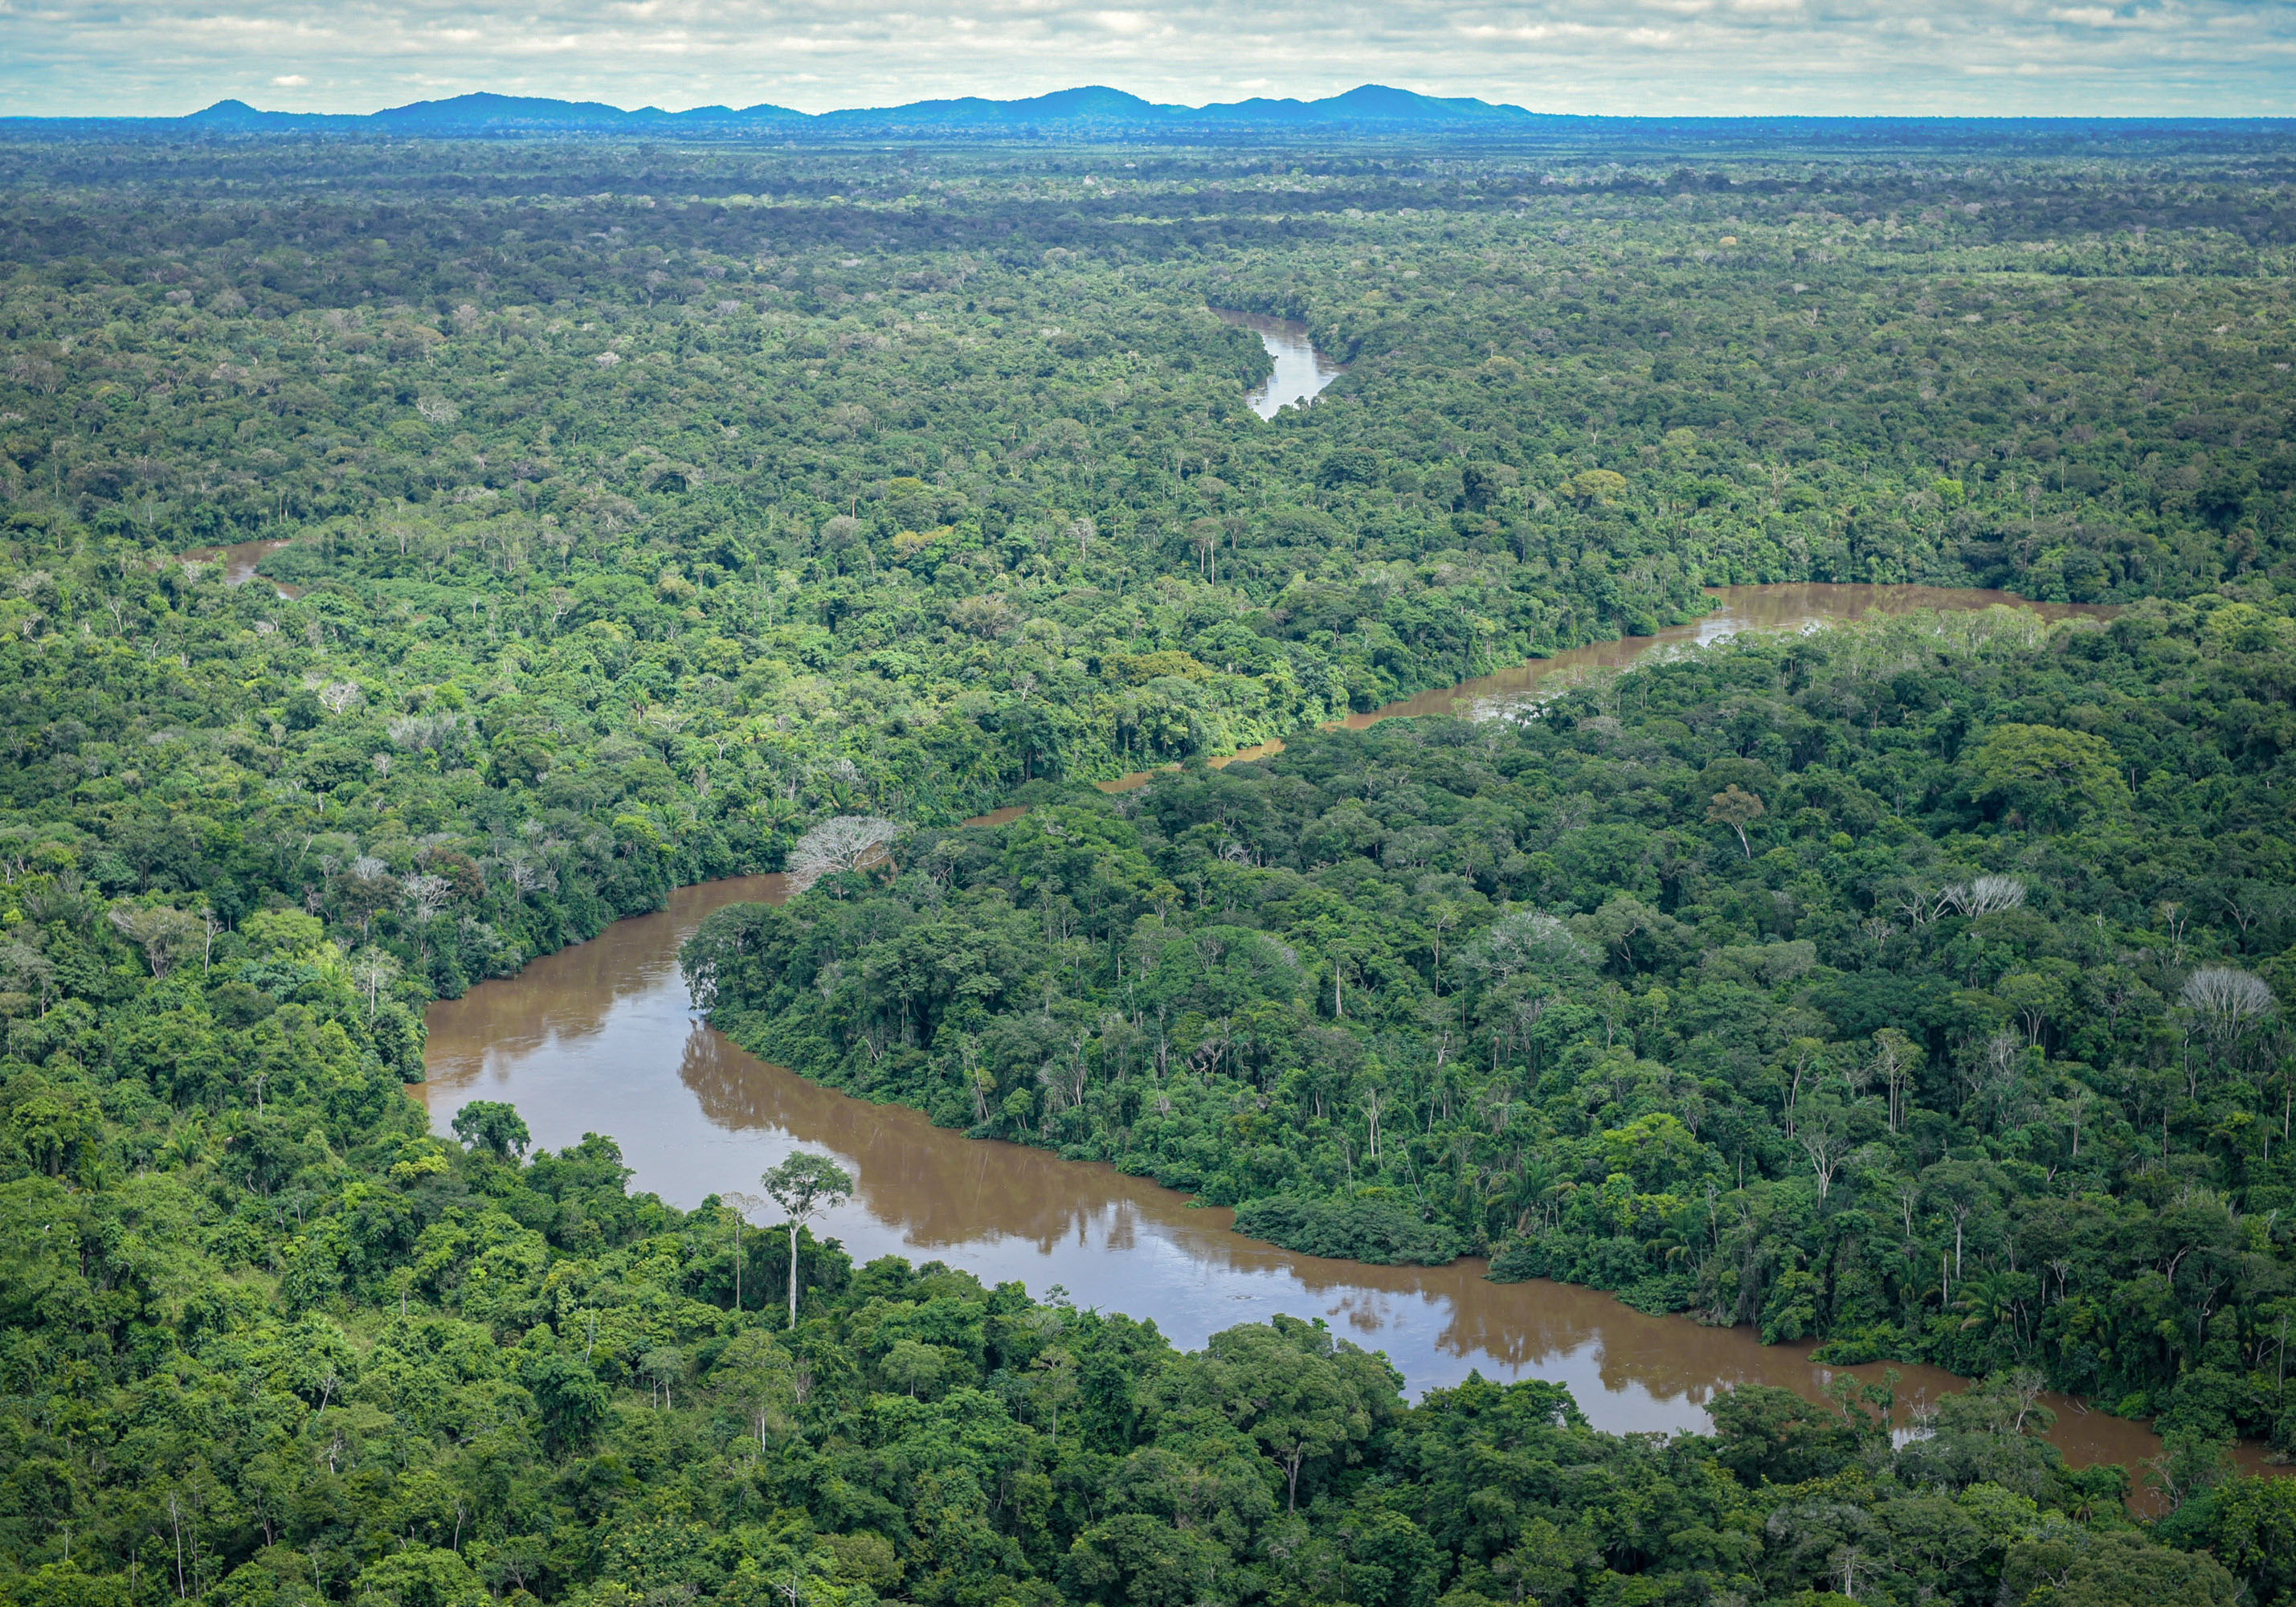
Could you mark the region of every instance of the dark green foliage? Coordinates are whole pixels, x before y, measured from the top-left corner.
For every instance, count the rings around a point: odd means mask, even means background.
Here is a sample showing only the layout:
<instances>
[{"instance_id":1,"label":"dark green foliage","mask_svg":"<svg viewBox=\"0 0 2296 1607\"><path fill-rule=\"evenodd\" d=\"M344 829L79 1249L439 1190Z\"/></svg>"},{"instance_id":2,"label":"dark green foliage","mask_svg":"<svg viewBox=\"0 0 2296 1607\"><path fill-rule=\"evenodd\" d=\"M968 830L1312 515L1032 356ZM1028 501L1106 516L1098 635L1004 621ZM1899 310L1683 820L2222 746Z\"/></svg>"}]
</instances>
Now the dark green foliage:
<instances>
[{"instance_id":1,"label":"dark green foliage","mask_svg":"<svg viewBox=\"0 0 2296 1607\"><path fill-rule=\"evenodd\" d=\"M1382 1200L1357 1198L1319 1200L1275 1195L1247 1201L1237 1210L1236 1227L1241 1232L1311 1254L1382 1264L1413 1263L1439 1266L1454 1259L1460 1251L1449 1232L1420 1220L1414 1213Z\"/></svg>"},{"instance_id":2,"label":"dark green foliage","mask_svg":"<svg viewBox=\"0 0 2296 1607\"><path fill-rule=\"evenodd\" d=\"M512 1106L497 1102L474 1100L465 1103L452 1119L452 1131L469 1146L488 1150L499 1159L509 1160L522 1157L530 1141L530 1132Z\"/></svg>"},{"instance_id":3,"label":"dark green foliage","mask_svg":"<svg viewBox=\"0 0 2296 1607\"><path fill-rule=\"evenodd\" d=\"M1796 1484L1831 1478L1853 1463L1880 1431L1878 1423L1809 1402L1790 1391L1765 1386L1743 1386L1718 1398L1710 1411L1714 1422L1717 1461L1744 1482Z\"/></svg>"},{"instance_id":4,"label":"dark green foliage","mask_svg":"<svg viewBox=\"0 0 2296 1607\"><path fill-rule=\"evenodd\" d=\"M1569 1607L1730 1594L1746 1601L1800 1602L1839 1581L1846 1536L1860 1599L2104 1603L2118 1578L2181 1603L2285 1603L2286 1484L2202 1479L2155 1539L2122 1512L2120 1470L2064 1470L2016 1377L1944 1403L1929 1438L1892 1454L1870 1390L1822 1405L1762 1389L1718 1396L1714 1437L1621 1438L1591 1432L1562 1387L1470 1381L1409 1406L1385 1360L1302 1320L1234 1327L1182 1355L1148 1325L890 1257L858 1267L806 1234L796 1326L779 1302L782 1233L747 1235L748 1281L770 1291L760 1309L732 1307L732 1216L714 1200L687 1214L626 1191L627 1168L605 1138L519 1160L515 1111L481 1108L469 1147L429 1137L405 1101L340 1127L324 1084L275 1083L258 1117L247 1087L228 1085L211 1108L176 1109L127 1058L98 1048L86 1061L18 1062L6 1089L10 1133L78 1144L71 1183L17 1159L0 1179L1 1599L14 1607L161 1607L168 1602L480 1607L489 1600L627 1607L654 1591L726 1607L811 1603L1473 1603L1526 1595ZM308 1012L357 1056L372 1054L362 997L341 986L271 1013ZM188 1006L184 991L144 978L111 1006L119 1025ZM240 1158L273 1130L283 1136L270 1182ZM203 1023L179 1050L242 1029Z\"/></svg>"},{"instance_id":5,"label":"dark green foliage","mask_svg":"<svg viewBox=\"0 0 2296 1607\"><path fill-rule=\"evenodd\" d=\"M2226 1435L2296 1436L2287 1373L2296 948L2287 189L2279 135L2129 137L2110 159L1957 147L1949 167L1816 145L1689 170L1581 153L1109 152L824 152L559 144L0 146L0 1550L7 1607L635 1607L1162 1602L1568 1607L2290 1602L2288 1487L2225 1477ZM516 1111L478 1103L440 1139L401 1086L422 1073L422 1005L652 907L676 884L775 868L813 823L871 813L899 823L890 857L836 869L791 906L723 911L686 954L697 996L736 1032L831 1084L1193 1188L1284 1242L1382 1259L1492 1251L1496 1275L1567 1277L1855 1358L1918 1356L1988 1380L1893 1449L1873 1397L1724 1396L1712 1437L1598 1436L1554 1385L1470 1382L1408 1405L1379 1357L1289 1319L1175 1354L1151 1325L916 1267L638 1193L610 1137L535 1155ZM2009 584L2038 599L2144 601L2103 628L1964 619L1737 647L1582 688L1524 725L1316 726L1538 654L1688 619L1713 583L1816 579ZM2128 1518L2122 1469L2066 1470L2036 1433L2044 1379L2161 1420L2158 1528ZM1316 406L1261 425L1242 406L1266 357L1210 305L1298 315L1350 370ZM280 540L246 586L189 548ZM1081 783L1167 761L1189 767L1115 801ZM1214 773L1201 759L1280 735L1282 757ZM1002 831L951 824L1008 800L1031 812Z\"/></svg>"},{"instance_id":6,"label":"dark green foliage","mask_svg":"<svg viewBox=\"0 0 2296 1607\"><path fill-rule=\"evenodd\" d=\"M1555 1277L1613 1291L1640 1308L1757 1324L1767 1341L1824 1340L1836 1360L1923 1359L1974 1375L2016 1366L2204 1440L2296 1432L2279 1347L2292 1258L2291 1062L2282 1008L2292 944L2286 603L2260 589L2046 630L2021 618L1920 619L1732 645L1567 693L1518 726L1430 720L1297 734L1277 757L1168 774L1119 797L1049 794L1010 825L915 833L891 874L711 916L685 954L696 992L744 1043L838 1087L917 1104L942 1121L1115 1163L1238 1209L1241 1229L1305 1251L1392 1262L1488 1252L1494 1278ZM1731 791L1763 807L1716 818Z\"/></svg>"}]
</instances>

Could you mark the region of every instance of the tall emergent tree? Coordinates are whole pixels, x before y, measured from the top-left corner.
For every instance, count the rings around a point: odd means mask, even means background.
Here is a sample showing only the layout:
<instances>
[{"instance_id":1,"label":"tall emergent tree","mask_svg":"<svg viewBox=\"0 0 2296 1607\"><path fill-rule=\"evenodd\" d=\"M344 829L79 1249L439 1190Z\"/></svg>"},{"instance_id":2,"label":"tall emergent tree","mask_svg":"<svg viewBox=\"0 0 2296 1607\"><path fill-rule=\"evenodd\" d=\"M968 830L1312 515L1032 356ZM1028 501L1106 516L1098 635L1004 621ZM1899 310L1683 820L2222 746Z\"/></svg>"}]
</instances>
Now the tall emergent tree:
<instances>
[{"instance_id":1,"label":"tall emergent tree","mask_svg":"<svg viewBox=\"0 0 2296 1607\"><path fill-rule=\"evenodd\" d=\"M852 1177L827 1157L800 1151L762 1175L760 1181L768 1194L789 1213L790 1266L788 1289L789 1320L792 1330L797 1321L799 1232L801 1225L850 1198L854 1187Z\"/></svg>"}]
</instances>

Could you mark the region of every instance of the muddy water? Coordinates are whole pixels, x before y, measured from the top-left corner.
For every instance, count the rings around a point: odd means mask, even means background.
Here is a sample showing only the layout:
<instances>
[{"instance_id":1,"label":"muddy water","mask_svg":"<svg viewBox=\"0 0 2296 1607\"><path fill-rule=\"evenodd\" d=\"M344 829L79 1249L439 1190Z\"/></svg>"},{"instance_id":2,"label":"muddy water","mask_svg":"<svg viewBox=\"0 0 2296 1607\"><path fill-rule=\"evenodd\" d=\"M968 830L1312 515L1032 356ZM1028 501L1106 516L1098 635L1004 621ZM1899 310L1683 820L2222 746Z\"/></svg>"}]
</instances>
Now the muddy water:
<instances>
[{"instance_id":1,"label":"muddy water","mask_svg":"<svg viewBox=\"0 0 2296 1607\"><path fill-rule=\"evenodd\" d=\"M1272 419L1284 406L1305 405L1344 371L1343 366L1317 351L1312 344L1306 324L1231 308L1211 308L1223 322L1250 329L1259 335L1275 366L1268 379L1247 395L1247 403L1261 419Z\"/></svg>"},{"instance_id":2,"label":"muddy water","mask_svg":"<svg viewBox=\"0 0 2296 1607\"><path fill-rule=\"evenodd\" d=\"M2032 603L2005 591L1903 585L1797 583L1707 588L1713 609L1692 624L1668 628L1652 635L1593 644L1346 717L1339 725L1359 730L1385 719L1452 715L1478 718L1498 717L1535 705L1590 672L1621 668L1652 655L1713 643L1748 631L1804 630L1873 615L1900 616L1920 611L1960 612L2010 605L2053 620L2080 616L2109 617L2119 611L2113 605ZM1209 762L1217 767L1282 751L1282 742L1249 746ZM1122 792L1145 783L1154 772L1141 772L1098 783L1104 791Z\"/></svg>"},{"instance_id":3,"label":"muddy water","mask_svg":"<svg viewBox=\"0 0 2296 1607\"><path fill-rule=\"evenodd\" d=\"M257 567L264 557L291 544L285 539L256 539L223 546L197 549L182 554L184 561L223 564L226 585L237 588L256 577ZM299 597L304 588L273 581L274 588L283 597Z\"/></svg>"},{"instance_id":4,"label":"muddy water","mask_svg":"<svg viewBox=\"0 0 2296 1607\"><path fill-rule=\"evenodd\" d=\"M832 1152L857 1177L857 1196L824 1225L860 1260L891 1252L963 1267L992 1282L1017 1278L1039 1295L1060 1284L1077 1302L1153 1319L1176 1343L1193 1348L1216 1331L1282 1312L1327 1319L1337 1332L1390 1356L1415 1393L1468 1375L1548 1378L1568 1384L1595 1426L1614 1431L1702 1430L1705 1401L1718 1389L1749 1382L1781 1385L1814 1398L1835 1371L1811 1363L1806 1347L1761 1347L1749 1332L1640 1314L1596 1291L1556 1283L1491 1284L1475 1259L1440 1268L1384 1268L1295 1254L1234 1234L1231 1215L1102 1165L1065 1161L1044 1151L938 1130L914 1111L852 1100L750 1056L698 1020L676 967L676 948L709 912L734 902L780 900L781 878L761 875L679 890L665 912L619 922L601 936L430 1009L429 1083L419 1090L438 1131L472 1097L514 1103L544 1147L562 1147L594 1131L619 1140L641 1186L687 1208L711 1193L755 1188L758 1175L799 1147ZM1669 643L1909 607L1970 608L2013 600L1997 594L1838 586L1736 588L1719 594L1716 616L1664 637L1590 648L1349 720L1522 701L1556 674L1624 663ZM2142 1461L2160 1449L2149 1431L2057 1398L2054 1439L2074 1463ZM1901 1400L1947 1392L1960 1382L1935 1368L1902 1367ZM1001 825L1019 813L1007 808L979 823Z\"/></svg>"},{"instance_id":5,"label":"muddy water","mask_svg":"<svg viewBox=\"0 0 2296 1607\"><path fill-rule=\"evenodd\" d=\"M1065 1161L1042 1149L967 1139L901 1106L872 1106L750 1056L698 1020L676 968L676 947L710 910L742 900L779 901L782 879L762 875L679 890L666 912L619 922L601 936L430 1009L429 1084L420 1089L439 1130L472 1097L515 1103L542 1146L562 1147L594 1130L617 1137L641 1185L689 1208L711 1193L755 1188L758 1175L799 1147L830 1152L856 1175L859 1193L824 1225L859 1260L890 1253L961 1266L992 1282L1018 1278L1040 1295L1057 1283L1079 1303L1152 1318L1175 1342L1193 1348L1220 1329L1283 1313L1326 1318L1337 1332L1390 1355L1416 1392L1467 1376L1545 1377L1567 1383L1596 1426L1614 1431L1703 1429L1703 1404L1717 1389L1748 1382L1781 1385L1813 1397L1833 1371L1810 1363L1807 1347L1760 1346L1747 1329L1717 1329L1636 1312L1595 1291L1554 1283L1492 1284L1477 1259L1439 1268L1377 1267L1296 1254L1234 1234L1229 1210L1192 1208L1186 1197L1099 1164ZM2142 1427L2061 1402L2055 1439L2074 1462L2134 1461L2156 1453L2159 1443ZM1949 1391L1959 1382L1935 1368L1901 1367L1903 1398Z\"/></svg>"},{"instance_id":6,"label":"muddy water","mask_svg":"<svg viewBox=\"0 0 2296 1607\"><path fill-rule=\"evenodd\" d=\"M1708 588L1713 609L1698 620L1645 637L1631 637L1572 650L1399 701L1370 712L1349 716L1343 724L1356 730L1389 717L1446 714L1487 718L1537 701L1555 691L1555 680L1604 668L1620 668L1652 654L1683 646L1705 644L1749 631L1800 630L1874 614L1901 616L1926 610L1949 613L2009 605L2053 620L2080 616L2109 617L2120 611L2111 605L2033 603L2004 591L1901 585L1802 583Z\"/></svg>"}]
</instances>

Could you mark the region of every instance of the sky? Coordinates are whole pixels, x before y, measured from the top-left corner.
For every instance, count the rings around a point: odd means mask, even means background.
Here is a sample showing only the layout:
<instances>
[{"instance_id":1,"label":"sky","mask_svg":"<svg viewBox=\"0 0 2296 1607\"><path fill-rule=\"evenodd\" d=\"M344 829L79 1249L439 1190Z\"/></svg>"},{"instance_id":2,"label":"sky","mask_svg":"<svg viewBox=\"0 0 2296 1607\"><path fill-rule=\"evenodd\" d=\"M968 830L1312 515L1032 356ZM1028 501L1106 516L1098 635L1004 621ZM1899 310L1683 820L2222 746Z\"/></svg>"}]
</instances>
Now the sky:
<instances>
[{"instance_id":1,"label":"sky","mask_svg":"<svg viewBox=\"0 0 2296 1607\"><path fill-rule=\"evenodd\" d=\"M1411 0L1195 0L1114 6L1061 0L0 0L0 115L180 115L230 96L275 111L361 111L479 89L666 108L768 102L811 111L969 94L1004 98L1096 83L1188 105L1262 94L1321 97L1368 81L1562 112L1603 114L2296 115L2296 0L1528 0L1510 5Z\"/></svg>"}]
</instances>

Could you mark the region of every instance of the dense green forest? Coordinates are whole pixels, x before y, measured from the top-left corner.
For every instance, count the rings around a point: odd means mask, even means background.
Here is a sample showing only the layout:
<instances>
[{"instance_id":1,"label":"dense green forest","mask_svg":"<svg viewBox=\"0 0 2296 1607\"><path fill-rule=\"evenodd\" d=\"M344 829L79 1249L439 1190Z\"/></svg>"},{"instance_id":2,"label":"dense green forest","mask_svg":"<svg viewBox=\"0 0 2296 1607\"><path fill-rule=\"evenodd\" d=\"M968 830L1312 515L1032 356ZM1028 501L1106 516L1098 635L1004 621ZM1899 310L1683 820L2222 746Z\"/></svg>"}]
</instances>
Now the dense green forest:
<instances>
[{"instance_id":1,"label":"dense green forest","mask_svg":"<svg viewBox=\"0 0 2296 1607\"><path fill-rule=\"evenodd\" d=\"M700 876L769 866L808 820L851 808L947 824L1040 777L1098 777L1241 745L1554 649L1686 618L1709 582L1819 578L2007 584L2047 599L2189 596L2281 569L2290 538L2291 202L2280 168L2197 160L1782 163L1640 171L1607 160L1362 153L1307 167L1201 153L870 154L264 143L181 147L0 146L0 462L13 584L0 604L15 705L2 799L102 891L202 900L227 923L275 893L355 922L450 856L403 962L450 993ZM1301 315L1352 368L1316 406L1261 425L1242 402L1267 357L1207 301ZM265 570L308 592L290 603L168 558L209 542L297 536Z\"/></svg>"},{"instance_id":2,"label":"dense green forest","mask_svg":"<svg viewBox=\"0 0 2296 1607\"><path fill-rule=\"evenodd\" d=\"M1574 692L1522 723L1416 720L1300 737L1272 760L1189 770L1113 799L1081 788L1005 826L914 833L891 868L826 879L785 906L739 906L711 915L685 953L696 994L745 1045L838 1086L922 1105L939 1120L1118 1163L1242 1209L1239 1226L1297 1248L1384 1261L1490 1252L1495 1277L1556 1276L1786 1340L1824 1335L1837 1359L1923 1358L1970 1375L2036 1365L2055 1384L2201 1435L2296 1435L2281 1349L2291 1316L2296 1071L2275 993L2296 997L2296 820L2283 758L2295 625L2278 606L2215 600L2210 610L2155 603L2049 632L2018 615L1933 618L1717 649Z\"/></svg>"},{"instance_id":3,"label":"dense green forest","mask_svg":"<svg viewBox=\"0 0 2296 1607\"><path fill-rule=\"evenodd\" d=\"M2288 788L2296 657L2291 161L2277 143L2144 145L1680 154L1593 151L768 150L537 142L0 143L0 1592L20 1607L766 1601L1693 1603L2278 1602L2296 1592L2296 1485L2228 1477L2219 1450L2237 1432L2289 1446L2296 906ZM1874 1396L1725 1395L1712 1436L1603 1437L1552 1386L1471 1384L1409 1404L1383 1361L1300 1324L1235 1329L1183 1356L1144 1323L800 1241L798 1322L775 1305L789 1240L636 1193L610 1137L532 1157L514 1111L473 1105L443 1138L399 1089L422 1076L422 1009L709 876L778 868L824 821L882 817L890 856L713 920L686 957L698 992L742 1038L832 1084L1193 1188L1282 1242L1389 1260L1490 1252L1496 1277L1558 1276L1855 1358L1930 1359L1987 1382L1897 1447ZM1523 724L1317 725L1526 658L1691 619L1715 583L1910 580L2127 605L2109 625L1987 614L1737 645L1581 688ZM2045 1382L2161 1424L2157 1521L2128 1515L2121 1470L2066 1472L2036 1432ZM1268 359L1217 307L1297 316L1349 370L1316 405L1261 422L1243 403ZM265 581L234 586L211 548L260 539ZM1113 799L1085 783L1156 764L1184 767ZM1282 756L1217 772L1204 758L1275 736ZM1032 810L1000 830L955 824L1012 800Z\"/></svg>"},{"instance_id":4,"label":"dense green forest","mask_svg":"<svg viewBox=\"0 0 2296 1607\"><path fill-rule=\"evenodd\" d=\"M1406 1406L1385 1362L1295 1319L1226 1331L1197 1354L1175 1353L1152 1326L890 1258L857 1268L833 1247L800 1239L800 1321L791 1328L778 1300L788 1250L713 1203L687 1215L634 1194L611 1141L525 1158L524 1127L505 1106L466 1106L454 1143L430 1137L365 1031L365 1003L301 914L256 918L215 981L189 965L134 991L137 1031L231 1007L266 973L302 963L307 980L261 1024L210 1032L247 1064L279 1066L262 1108L186 1118L136 1070L19 1103L12 1131L56 1165L0 1188L7 1330L0 1594L22 1607L358 1603L464 1607L488 1603L1592 1603L1774 1600L1816 1607L1860 1601L2126 1603L2128 1581L2182 1607L2289 1599L2296 1481L2239 1480L2198 1490L2149 1535L2122 1511L2123 1469L2066 1470L2037 1431L2046 1418L2013 1379L1940 1402L1932 1436L1893 1451L1875 1398L1851 1390L1826 1406L1756 1387L1718 1399L1712 1437L1617 1437L1591 1432L1559 1386L1472 1382Z\"/></svg>"}]
</instances>

